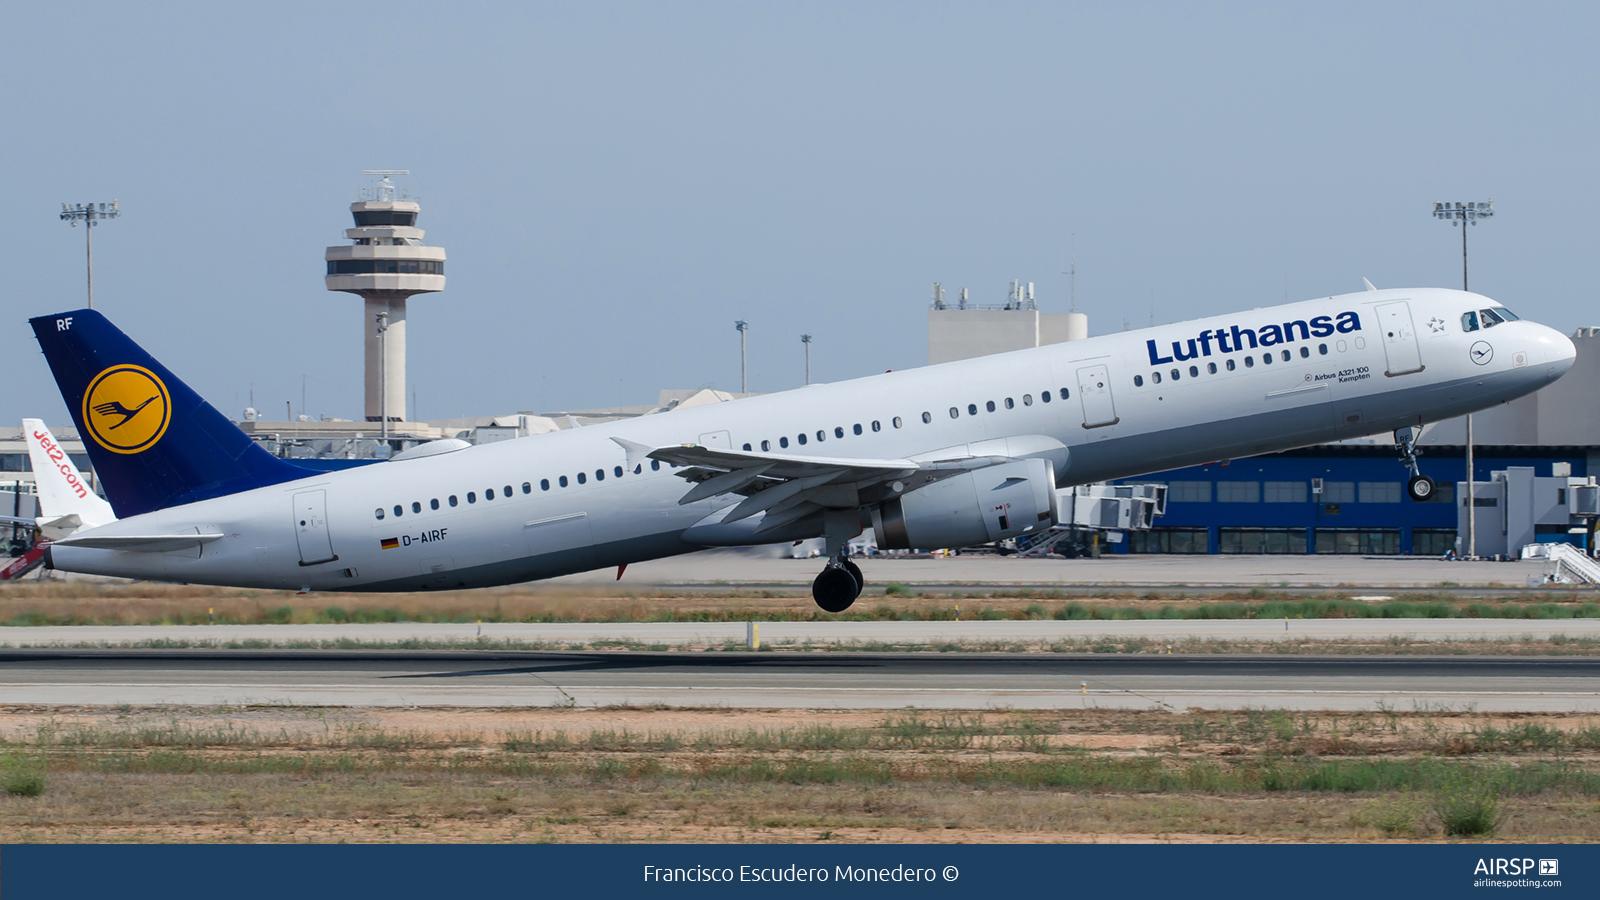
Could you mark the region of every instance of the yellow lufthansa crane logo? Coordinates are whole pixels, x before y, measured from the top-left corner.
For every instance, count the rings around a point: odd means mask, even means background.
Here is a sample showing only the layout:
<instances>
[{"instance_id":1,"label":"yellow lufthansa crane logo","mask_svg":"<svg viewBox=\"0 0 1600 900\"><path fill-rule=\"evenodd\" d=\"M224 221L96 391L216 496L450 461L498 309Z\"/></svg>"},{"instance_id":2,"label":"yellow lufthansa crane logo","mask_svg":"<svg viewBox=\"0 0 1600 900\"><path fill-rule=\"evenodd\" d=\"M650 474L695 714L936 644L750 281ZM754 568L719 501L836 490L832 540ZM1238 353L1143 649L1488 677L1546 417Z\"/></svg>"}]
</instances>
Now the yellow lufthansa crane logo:
<instances>
[{"instance_id":1,"label":"yellow lufthansa crane logo","mask_svg":"<svg viewBox=\"0 0 1600 900\"><path fill-rule=\"evenodd\" d=\"M130 454L141 452L156 443L167 429L171 416L169 393L160 379L148 369L133 365L117 365L105 369L94 378L84 396L82 416L90 435L102 447L115 453Z\"/></svg>"}]
</instances>

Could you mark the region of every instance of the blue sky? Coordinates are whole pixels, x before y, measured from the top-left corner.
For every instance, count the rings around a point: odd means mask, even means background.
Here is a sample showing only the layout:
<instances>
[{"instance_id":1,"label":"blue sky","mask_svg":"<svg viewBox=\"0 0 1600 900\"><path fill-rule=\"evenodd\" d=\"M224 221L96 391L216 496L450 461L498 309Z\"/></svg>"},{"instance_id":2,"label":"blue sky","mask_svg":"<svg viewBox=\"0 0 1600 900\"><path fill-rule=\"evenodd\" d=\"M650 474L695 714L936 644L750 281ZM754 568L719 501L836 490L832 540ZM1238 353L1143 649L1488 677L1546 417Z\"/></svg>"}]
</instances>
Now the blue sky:
<instances>
[{"instance_id":1,"label":"blue sky","mask_svg":"<svg viewBox=\"0 0 1600 900\"><path fill-rule=\"evenodd\" d=\"M812 332L814 377L832 381L924 363L930 283L969 287L976 302L1002 303L1010 279L1034 280L1044 310L1066 310L1069 246L1076 242L1078 301L1097 333L1358 289L1363 275L1383 287L1460 284L1459 232L1429 217L1433 200L1495 200L1498 217L1472 231L1472 287L1559 329L1600 323L1590 288L1597 125L1594 4L947 4L925 3L778 4L27 4L10 6L1 36L0 240L8 251L0 349L12 363L0 420L68 418L24 320L83 304L83 232L57 220L60 201L120 200L125 217L96 230L96 306L232 417L248 400L276 417L286 401L312 415L361 415L360 301L323 289L323 248L341 242L364 168L410 168L428 242L448 249L447 291L411 301L410 376L421 418L652 402L659 387L739 386L737 318L751 321L751 389L775 392L803 381L802 332Z\"/></svg>"}]
</instances>

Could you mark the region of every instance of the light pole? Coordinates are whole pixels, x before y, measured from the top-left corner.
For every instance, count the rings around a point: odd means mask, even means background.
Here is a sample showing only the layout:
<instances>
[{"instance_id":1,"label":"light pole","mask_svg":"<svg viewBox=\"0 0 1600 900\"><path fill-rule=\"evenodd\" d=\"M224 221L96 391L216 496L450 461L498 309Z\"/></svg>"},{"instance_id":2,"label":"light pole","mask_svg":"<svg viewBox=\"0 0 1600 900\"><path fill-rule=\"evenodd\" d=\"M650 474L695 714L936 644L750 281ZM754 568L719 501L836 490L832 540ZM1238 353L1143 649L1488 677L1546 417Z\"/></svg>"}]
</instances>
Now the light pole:
<instances>
[{"instance_id":1,"label":"light pole","mask_svg":"<svg viewBox=\"0 0 1600 900\"><path fill-rule=\"evenodd\" d=\"M109 205L105 203L94 203L69 205L63 201L60 218L75 228L79 221L83 221L85 225L88 299L88 308L93 309L92 254L92 229L98 225L100 220L113 219L119 217L118 201L114 199Z\"/></svg>"},{"instance_id":2,"label":"light pole","mask_svg":"<svg viewBox=\"0 0 1600 900\"><path fill-rule=\"evenodd\" d=\"M802 334L800 339L804 346L805 356L805 384L809 385L811 381L810 356L810 347L812 340L812 334Z\"/></svg>"},{"instance_id":3,"label":"light pole","mask_svg":"<svg viewBox=\"0 0 1600 900\"><path fill-rule=\"evenodd\" d=\"M375 315L376 323L376 330L380 345L380 415L382 440L387 444L388 438L387 391L387 367L386 338L385 334L388 329L388 315L386 311L381 311Z\"/></svg>"},{"instance_id":4,"label":"light pole","mask_svg":"<svg viewBox=\"0 0 1600 900\"><path fill-rule=\"evenodd\" d=\"M740 335L741 351L741 393L748 393L747 370L747 337L748 323L743 320L736 320L735 326Z\"/></svg>"},{"instance_id":5,"label":"light pole","mask_svg":"<svg viewBox=\"0 0 1600 900\"><path fill-rule=\"evenodd\" d=\"M1486 202L1446 203L1436 202L1433 214L1436 219L1450 222L1452 227L1461 227L1463 263L1463 292L1468 291L1468 275L1467 234L1468 226L1475 226L1479 220L1494 217L1493 200ZM1469 413L1465 418L1466 506L1466 532L1463 543L1464 557L1470 559L1475 558L1475 485L1472 417Z\"/></svg>"}]
</instances>

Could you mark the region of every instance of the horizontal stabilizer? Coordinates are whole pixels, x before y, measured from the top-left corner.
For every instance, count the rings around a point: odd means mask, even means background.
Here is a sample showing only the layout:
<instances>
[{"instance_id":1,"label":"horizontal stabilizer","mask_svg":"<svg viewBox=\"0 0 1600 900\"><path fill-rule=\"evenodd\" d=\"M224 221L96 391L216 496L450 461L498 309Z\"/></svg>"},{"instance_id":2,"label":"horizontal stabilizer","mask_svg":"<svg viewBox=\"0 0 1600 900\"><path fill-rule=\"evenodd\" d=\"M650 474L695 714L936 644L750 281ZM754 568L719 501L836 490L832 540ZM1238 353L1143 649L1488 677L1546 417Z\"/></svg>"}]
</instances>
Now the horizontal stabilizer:
<instances>
[{"instance_id":1,"label":"horizontal stabilizer","mask_svg":"<svg viewBox=\"0 0 1600 900\"><path fill-rule=\"evenodd\" d=\"M165 552L189 549L221 539L226 535L219 533L190 533L184 534L150 535L111 535L97 536L93 535L73 536L54 542L54 546L63 546L131 552Z\"/></svg>"}]
</instances>

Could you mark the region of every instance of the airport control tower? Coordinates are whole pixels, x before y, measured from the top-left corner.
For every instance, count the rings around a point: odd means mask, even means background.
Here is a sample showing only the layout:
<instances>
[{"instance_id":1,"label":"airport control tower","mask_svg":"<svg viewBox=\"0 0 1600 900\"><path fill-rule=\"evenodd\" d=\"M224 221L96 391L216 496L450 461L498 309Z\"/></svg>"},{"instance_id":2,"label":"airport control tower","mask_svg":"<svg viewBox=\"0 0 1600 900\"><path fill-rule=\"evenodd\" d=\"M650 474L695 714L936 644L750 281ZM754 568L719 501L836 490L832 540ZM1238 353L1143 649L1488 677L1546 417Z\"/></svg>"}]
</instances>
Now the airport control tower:
<instances>
[{"instance_id":1,"label":"airport control tower","mask_svg":"<svg viewBox=\"0 0 1600 900\"><path fill-rule=\"evenodd\" d=\"M410 198L395 199L396 187L389 176L410 174L408 170L368 170L362 174L383 176L375 186L362 192L365 199L350 204L355 226L345 232L353 244L326 248L326 289L357 294L364 299L363 327L365 350L365 417L367 421L404 421L406 413L406 299L415 294L443 290L445 249L422 245L424 231L414 226L421 206ZM379 314L386 314L386 327L380 335Z\"/></svg>"}]
</instances>

